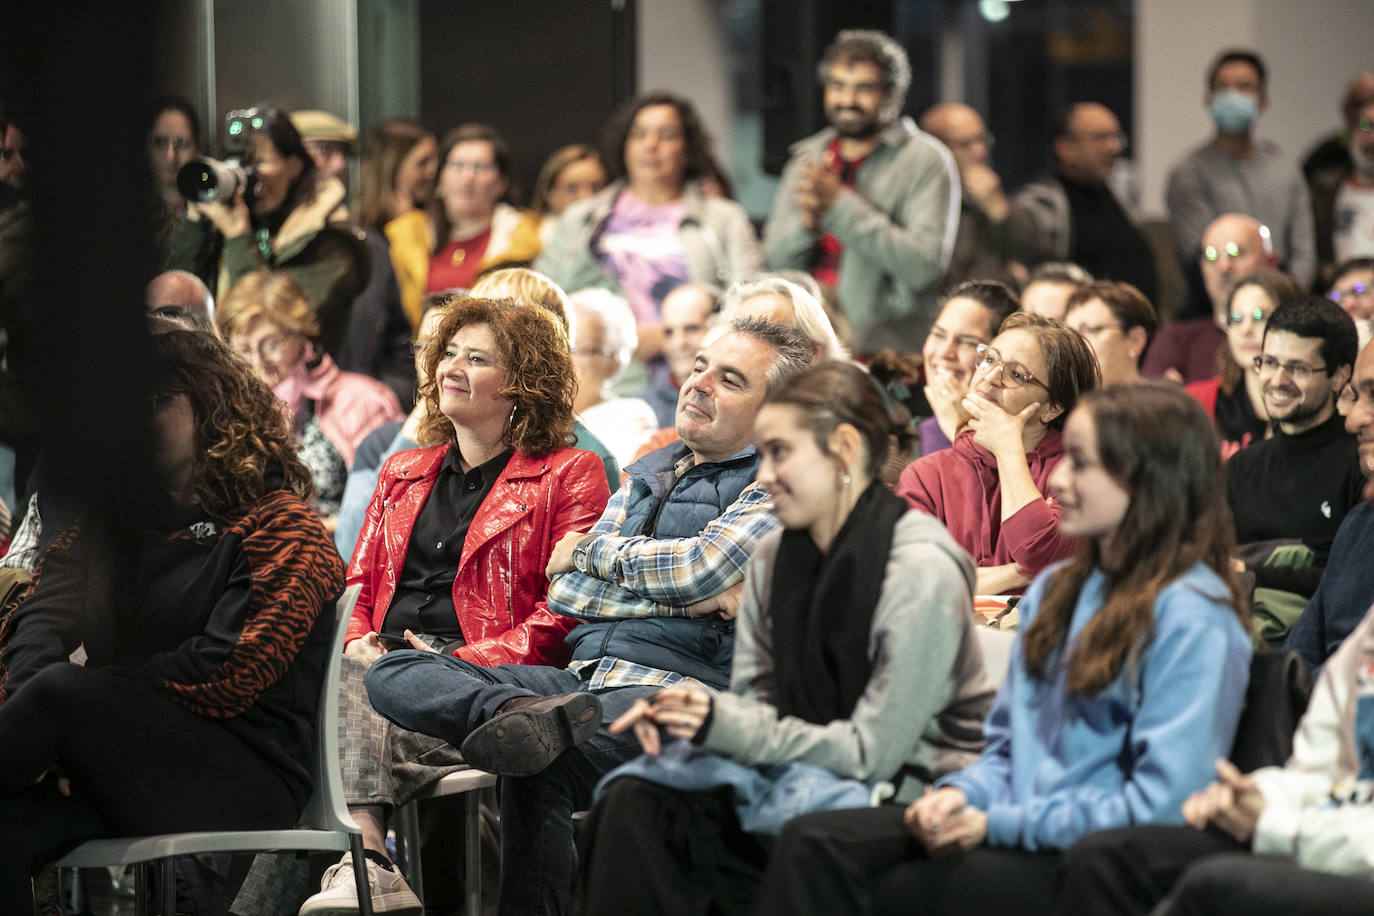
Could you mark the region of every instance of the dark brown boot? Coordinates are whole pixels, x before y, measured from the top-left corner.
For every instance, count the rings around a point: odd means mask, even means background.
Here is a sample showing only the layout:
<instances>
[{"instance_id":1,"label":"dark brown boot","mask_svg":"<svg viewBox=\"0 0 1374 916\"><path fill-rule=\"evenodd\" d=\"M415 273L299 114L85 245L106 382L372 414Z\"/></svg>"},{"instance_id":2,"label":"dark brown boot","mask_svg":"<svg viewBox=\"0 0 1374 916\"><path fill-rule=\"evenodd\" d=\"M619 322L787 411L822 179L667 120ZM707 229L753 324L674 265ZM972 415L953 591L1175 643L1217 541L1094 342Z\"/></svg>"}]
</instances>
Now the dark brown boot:
<instances>
[{"instance_id":1,"label":"dark brown boot","mask_svg":"<svg viewBox=\"0 0 1374 916\"><path fill-rule=\"evenodd\" d=\"M471 766L503 776L529 776L545 770L564 750L581 745L596 733L601 724L602 710L599 699L591 693L577 692L549 697L517 697L503 704L501 713L471 732L461 746L463 757Z\"/></svg>"}]
</instances>

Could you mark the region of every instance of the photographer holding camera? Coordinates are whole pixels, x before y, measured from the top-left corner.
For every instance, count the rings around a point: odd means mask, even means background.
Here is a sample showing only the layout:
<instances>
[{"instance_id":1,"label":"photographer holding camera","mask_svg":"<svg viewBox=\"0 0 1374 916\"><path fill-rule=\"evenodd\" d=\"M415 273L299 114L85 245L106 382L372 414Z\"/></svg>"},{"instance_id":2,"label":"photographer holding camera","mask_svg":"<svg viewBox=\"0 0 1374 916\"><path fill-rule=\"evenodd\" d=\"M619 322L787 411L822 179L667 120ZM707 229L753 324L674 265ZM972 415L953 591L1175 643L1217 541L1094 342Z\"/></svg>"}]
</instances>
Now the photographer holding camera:
<instances>
[{"instance_id":1,"label":"photographer holding camera","mask_svg":"<svg viewBox=\"0 0 1374 916\"><path fill-rule=\"evenodd\" d=\"M326 352L337 352L347 331L353 299L367 281L368 259L361 234L348 224L344 187L339 180L321 175L286 113L269 107L230 112L226 119L226 156L223 162L207 158L194 160L183 167L176 180L188 202L184 216L173 226L164 267L189 270L202 278L221 297L245 274L268 269L286 272L301 286L319 319L321 344Z\"/></svg>"}]
</instances>

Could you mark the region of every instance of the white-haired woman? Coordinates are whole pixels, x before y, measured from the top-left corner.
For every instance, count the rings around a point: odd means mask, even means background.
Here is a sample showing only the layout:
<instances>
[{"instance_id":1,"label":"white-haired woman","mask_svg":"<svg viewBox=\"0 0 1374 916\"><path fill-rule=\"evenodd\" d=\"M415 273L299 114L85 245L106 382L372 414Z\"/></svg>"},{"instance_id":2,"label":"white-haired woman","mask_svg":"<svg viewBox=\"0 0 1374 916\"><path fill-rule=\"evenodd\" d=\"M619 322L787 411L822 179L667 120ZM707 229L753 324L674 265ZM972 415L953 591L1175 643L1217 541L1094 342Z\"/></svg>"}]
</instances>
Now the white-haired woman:
<instances>
[{"instance_id":1,"label":"white-haired woman","mask_svg":"<svg viewBox=\"0 0 1374 916\"><path fill-rule=\"evenodd\" d=\"M615 396L611 387L628 366L637 345L637 333L634 313L625 299L605 289L586 289L570 295L573 363L578 377L578 389L574 409L581 422L610 450L622 468L633 462L636 452L659 427L652 406L641 399Z\"/></svg>"},{"instance_id":2,"label":"white-haired woman","mask_svg":"<svg viewBox=\"0 0 1374 916\"><path fill-rule=\"evenodd\" d=\"M765 275L756 279L736 283L729 288L724 297L720 322L724 323L743 317L754 316L798 330L812 341L815 351L814 364L825 359L850 360L849 351L839 339L823 307L816 297L795 283L774 275Z\"/></svg>"}]
</instances>

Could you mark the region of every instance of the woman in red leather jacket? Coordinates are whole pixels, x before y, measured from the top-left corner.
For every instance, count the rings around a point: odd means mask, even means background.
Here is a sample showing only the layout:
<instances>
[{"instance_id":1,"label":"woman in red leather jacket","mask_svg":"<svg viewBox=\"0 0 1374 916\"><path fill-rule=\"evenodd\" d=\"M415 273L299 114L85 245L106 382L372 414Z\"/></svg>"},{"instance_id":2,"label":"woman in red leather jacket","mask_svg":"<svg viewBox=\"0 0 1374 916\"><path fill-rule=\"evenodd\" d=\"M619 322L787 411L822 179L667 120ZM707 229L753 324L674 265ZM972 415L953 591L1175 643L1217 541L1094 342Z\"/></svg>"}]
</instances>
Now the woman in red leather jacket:
<instances>
[{"instance_id":1,"label":"woman in red leather jacket","mask_svg":"<svg viewBox=\"0 0 1374 916\"><path fill-rule=\"evenodd\" d=\"M396 454L383 466L348 573L348 583L363 585L348 636L348 653L371 662L382 649L377 635L402 637L409 628L428 644L479 664L564 664L563 636L574 622L551 613L544 604L548 583L544 570L552 547L565 532L587 530L600 516L610 495L596 456L565 445L572 428L572 399L576 384L562 331L544 312L508 301L466 299L449 306L422 358L429 378L420 389L427 406L420 437L443 444ZM430 494L446 485L467 508L465 529L428 523L427 514L437 514ZM431 556L433 569L444 568L452 606L447 620L432 606L443 603L437 574L415 560L415 552L451 555L452 562Z\"/></svg>"},{"instance_id":2,"label":"woman in red leather jacket","mask_svg":"<svg viewBox=\"0 0 1374 916\"><path fill-rule=\"evenodd\" d=\"M566 664L563 636L576 622L548 610L545 568L554 545L568 532L589 530L603 511L610 496L603 464L595 454L569 447L576 380L565 334L548 313L511 300L464 298L441 307L446 311L420 360L425 370L419 393L427 405L419 440L436 444L395 454L383 467L347 573L347 583L363 586L350 625L341 678L341 732L344 790L353 818L362 828L375 909L418 909L419 902L386 857L384 840L388 810L429 793L440 778L463 765L457 750L440 740L398 728L373 712L362 683L368 666L389 648L406 647L408 640L482 664ZM355 900L350 858L327 870L321 892L308 900L301 913L328 912ZM253 900L273 901L273 882L261 867L251 876L234 907L241 913L259 912Z\"/></svg>"}]
</instances>

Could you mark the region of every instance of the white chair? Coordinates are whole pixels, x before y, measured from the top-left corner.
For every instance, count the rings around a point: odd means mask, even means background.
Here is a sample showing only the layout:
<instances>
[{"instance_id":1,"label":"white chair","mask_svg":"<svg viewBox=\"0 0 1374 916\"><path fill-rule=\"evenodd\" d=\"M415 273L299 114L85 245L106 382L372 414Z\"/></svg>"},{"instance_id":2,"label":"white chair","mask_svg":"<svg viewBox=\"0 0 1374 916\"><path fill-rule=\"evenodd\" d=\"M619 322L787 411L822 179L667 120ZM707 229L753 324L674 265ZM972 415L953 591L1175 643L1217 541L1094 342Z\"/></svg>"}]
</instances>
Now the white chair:
<instances>
[{"instance_id":1,"label":"white chair","mask_svg":"<svg viewBox=\"0 0 1374 916\"><path fill-rule=\"evenodd\" d=\"M494 786L497 780L496 775L473 768L469 768L449 773L438 782L428 798L464 794L465 854L465 871L464 894L467 913L471 916L481 916L481 789ZM417 801L403 806L398 811L396 827L405 851L407 877L413 891L423 900L423 874L421 863Z\"/></svg>"},{"instance_id":2,"label":"white chair","mask_svg":"<svg viewBox=\"0 0 1374 916\"><path fill-rule=\"evenodd\" d=\"M159 862L161 898L158 911L164 916L173 915L175 902L174 856L219 852L276 851L351 851L361 916L373 916L360 830L350 816L344 800L338 751L338 697L341 657L348 622L361 586L348 587L336 605L336 629L318 707L314 780L314 791L294 829L198 832L129 838L104 838L86 842L58 862L58 868L75 868L136 865L136 916L148 916L146 885L153 861Z\"/></svg>"},{"instance_id":3,"label":"white chair","mask_svg":"<svg viewBox=\"0 0 1374 916\"><path fill-rule=\"evenodd\" d=\"M1009 665L1015 637L1014 633L983 626L976 626L975 630L984 659L985 668L994 687L999 687L1005 678Z\"/></svg>"}]
</instances>

